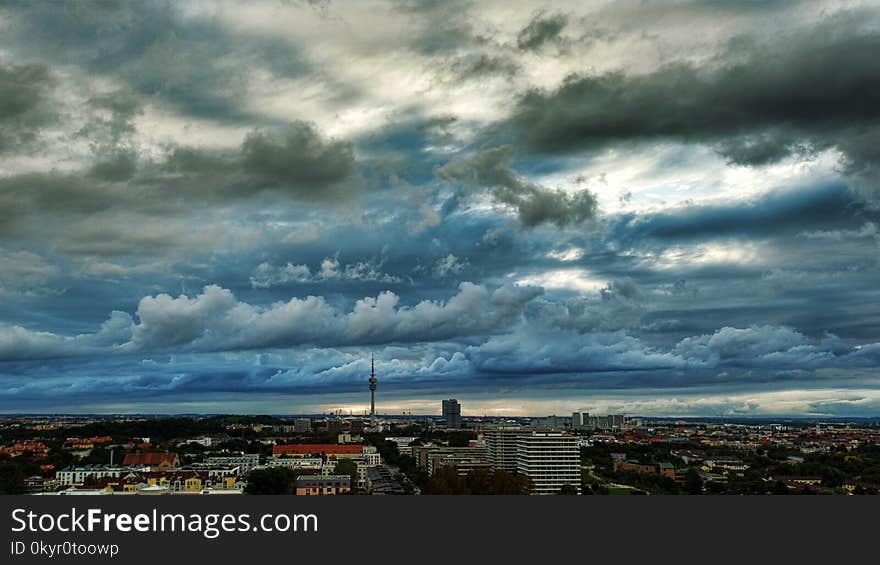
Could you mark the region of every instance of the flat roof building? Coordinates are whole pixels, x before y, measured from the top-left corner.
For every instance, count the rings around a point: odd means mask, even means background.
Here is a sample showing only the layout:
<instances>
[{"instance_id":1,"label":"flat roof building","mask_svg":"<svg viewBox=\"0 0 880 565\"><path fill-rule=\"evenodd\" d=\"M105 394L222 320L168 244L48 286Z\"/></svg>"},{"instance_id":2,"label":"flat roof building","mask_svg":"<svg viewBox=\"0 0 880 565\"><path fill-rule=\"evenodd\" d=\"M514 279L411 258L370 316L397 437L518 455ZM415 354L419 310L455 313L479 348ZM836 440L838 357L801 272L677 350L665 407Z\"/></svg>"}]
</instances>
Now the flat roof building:
<instances>
[{"instance_id":1,"label":"flat roof building","mask_svg":"<svg viewBox=\"0 0 880 565\"><path fill-rule=\"evenodd\" d=\"M533 432L520 435L517 439L517 450L516 469L519 474L527 476L531 479L531 494L556 494L567 484L580 493L581 474L580 465L580 451L577 437L569 434L552 432Z\"/></svg>"}]
</instances>

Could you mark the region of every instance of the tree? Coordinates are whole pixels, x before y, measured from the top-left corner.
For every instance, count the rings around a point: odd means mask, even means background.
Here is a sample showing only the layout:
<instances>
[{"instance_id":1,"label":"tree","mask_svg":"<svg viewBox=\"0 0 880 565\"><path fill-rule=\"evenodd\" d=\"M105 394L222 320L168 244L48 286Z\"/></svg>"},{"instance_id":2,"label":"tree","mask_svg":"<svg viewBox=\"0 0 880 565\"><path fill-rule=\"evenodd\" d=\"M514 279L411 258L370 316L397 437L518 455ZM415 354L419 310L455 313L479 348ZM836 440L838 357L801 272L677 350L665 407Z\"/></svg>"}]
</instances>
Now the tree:
<instances>
[{"instance_id":1,"label":"tree","mask_svg":"<svg viewBox=\"0 0 880 565\"><path fill-rule=\"evenodd\" d=\"M458 475L457 467L453 466L443 466L435 471L435 472L428 482L426 490L428 494L445 495L450 495L471 494L464 479Z\"/></svg>"},{"instance_id":2,"label":"tree","mask_svg":"<svg viewBox=\"0 0 880 565\"><path fill-rule=\"evenodd\" d=\"M334 469L334 474L341 475L346 475L350 477L352 490L355 490L358 480L358 468L355 462L347 458L343 458L338 461Z\"/></svg>"},{"instance_id":3,"label":"tree","mask_svg":"<svg viewBox=\"0 0 880 565\"><path fill-rule=\"evenodd\" d=\"M467 483L472 494L492 494L494 478L493 473L487 469L472 469L467 476Z\"/></svg>"},{"instance_id":4,"label":"tree","mask_svg":"<svg viewBox=\"0 0 880 565\"><path fill-rule=\"evenodd\" d=\"M502 470L499 470L494 472L493 483L493 494L504 495L520 495L529 494L532 485L531 480L528 476L522 475L515 475Z\"/></svg>"},{"instance_id":5,"label":"tree","mask_svg":"<svg viewBox=\"0 0 880 565\"><path fill-rule=\"evenodd\" d=\"M775 495L789 495L789 490L785 483L781 480L777 480L774 485L772 493Z\"/></svg>"},{"instance_id":6,"label":"tree","mask_svg":"<svg viewBox=\"0 0 880 565\"><path fill-rule=\"evenodd\" d=\"M575 486L565 483L567 484L563 484L557 494L560 495L578 495L577 490Z\"/></svg>"},{"instance_id":7,"label":"tree","mask_svg":"<svg viewBox=\"0 0 880 565\"><path fill-rule=\"evenodd\" d=\"M702 480L697 469L692 467L687 470L685 481L685 489L688 494L695 495L700 495L703 491L703 487Z\"/></svg>"},{"instance_id":8,"label":"tree","mask_svg":"<svg viewBox=\"0 0 880 565\"><path fill-rule=\"evenodd\" d=\"M0 494L23 494L26 492L25 479L25 474L21 466L12 461L0 461Z\"/></svg>"},{"instance_id":9,"label":"tree","mask_svg":"<svg viewBox=\"0 0 880 565\"><path fill-rule=\"evenodd\" d=\"M294 484L298 473L292 470L283 468L268 468L266 469L257 469L250 472L248 476L247 484L244 490L245 494L263 495L294 494Z\"/></svg>"}]
</instances>

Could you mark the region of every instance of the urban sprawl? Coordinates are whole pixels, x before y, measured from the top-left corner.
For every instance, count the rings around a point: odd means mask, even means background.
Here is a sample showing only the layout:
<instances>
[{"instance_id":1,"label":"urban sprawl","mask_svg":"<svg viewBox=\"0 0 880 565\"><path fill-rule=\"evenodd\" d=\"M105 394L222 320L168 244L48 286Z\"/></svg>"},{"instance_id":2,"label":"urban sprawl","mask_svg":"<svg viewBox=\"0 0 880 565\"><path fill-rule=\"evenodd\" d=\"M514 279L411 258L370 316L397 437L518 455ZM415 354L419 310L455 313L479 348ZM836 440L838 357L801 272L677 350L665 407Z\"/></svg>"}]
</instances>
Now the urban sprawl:
<instances>
[{"instance_id":1,"label":"urban sprawl","mask_svg":"<svg viewBox=\"0 0 880 565\"><path fill-rule=\"evenodd\" d=\"M441 403L442 416L391 416L330 414L294 417L250 416L143 417L11 416L0 419L0 492L38 495L287 494L303 495L524 494L877 494L880 490L880 427L876 420L832 421L748 421L652 419L578 412L566 417L526 418L461 417L461 405L454 398Z\"/></svg>"}]
</instances>

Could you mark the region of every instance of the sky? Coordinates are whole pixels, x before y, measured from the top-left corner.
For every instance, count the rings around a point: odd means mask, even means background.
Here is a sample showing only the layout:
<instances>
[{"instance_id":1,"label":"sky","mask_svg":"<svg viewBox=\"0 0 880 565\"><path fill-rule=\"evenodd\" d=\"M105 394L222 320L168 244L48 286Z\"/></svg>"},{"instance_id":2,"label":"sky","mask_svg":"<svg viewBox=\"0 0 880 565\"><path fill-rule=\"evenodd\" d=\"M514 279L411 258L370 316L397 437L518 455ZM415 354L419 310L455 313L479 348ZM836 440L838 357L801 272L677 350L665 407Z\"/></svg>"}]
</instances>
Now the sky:
<instances>
[{"instance_id":1,"label":"sky","mask_svg":"<svg viewBox=\"0 0 880 565\"><path fill-rule=\"evenodd\" d=\"M547 415L582 411L664 416L879 416L880 394L880 10L874 2L783 1L552 2L494 1L262 1L102 2L0 2L0 412L139 413L364 413L371 354L376 356L378 412L439 414L441 398L458 398L464 415Z\"/></svg>"}]
</instances>

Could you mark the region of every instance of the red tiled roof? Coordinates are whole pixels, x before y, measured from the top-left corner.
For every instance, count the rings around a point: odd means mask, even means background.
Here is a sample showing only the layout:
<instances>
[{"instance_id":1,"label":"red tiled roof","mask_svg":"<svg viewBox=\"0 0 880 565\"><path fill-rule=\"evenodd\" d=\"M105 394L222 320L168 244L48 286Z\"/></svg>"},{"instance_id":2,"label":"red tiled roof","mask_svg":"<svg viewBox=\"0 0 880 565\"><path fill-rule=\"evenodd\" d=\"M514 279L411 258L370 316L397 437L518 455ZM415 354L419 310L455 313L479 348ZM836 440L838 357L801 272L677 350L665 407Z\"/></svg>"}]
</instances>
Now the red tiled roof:
<instances>
[{"instance_id":1,"label":"red tiled roof","mask_svg":"<svg viewBox=\"0 0 880 565\"><path fill-rule=\"evenodd\" d=\"M125 455L123 462L123 465L160 465L166 462L173 465L176 455L173 453L130 453Z\"/></svg>"},{"instance_id":2,"label":"red tiled roof","mask_svg":"<svg viewBox=\"0 0 880 565\"><path fill-rule=\"evenodd\" d=\"M289 445L277 445L273 446L273 455L298 455L321 454L362 454L362 446L358 445L315 444L291 444Z\"/></svg>"}]
</instances>

